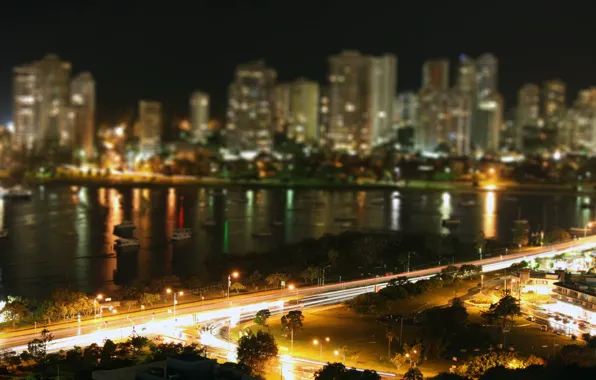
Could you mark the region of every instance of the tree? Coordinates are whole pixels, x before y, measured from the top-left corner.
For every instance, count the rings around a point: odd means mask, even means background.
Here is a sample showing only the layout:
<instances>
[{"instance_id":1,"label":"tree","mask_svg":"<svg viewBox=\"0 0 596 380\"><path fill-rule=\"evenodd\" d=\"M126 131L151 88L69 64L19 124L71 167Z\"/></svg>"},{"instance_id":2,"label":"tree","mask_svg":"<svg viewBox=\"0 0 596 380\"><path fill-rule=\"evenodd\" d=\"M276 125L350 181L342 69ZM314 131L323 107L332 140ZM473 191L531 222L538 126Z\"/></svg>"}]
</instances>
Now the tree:
<instances>
[{"instance_id":1,"label":"tree","mask_svg":"<svg viewBox=\"0 0 596 380\"><path fill-rule=\"evenodd\" d=\"M492 321L501 319L503 326L505 326L508 318L516 316L521 315L521 311L520 306L517 299L509 295L507 295L502 298L495 304L491 304L488 311L482 312L482 317L486 319L490 324Z\"/></svg>"},{"instance_id":2,"label":"tree","mask_svg":"<svg viewBox=\"0 0 596 380\"><path fill-rule=\"evenodd\" d=\"M11 302L6 304L4 308L0 310L0 314L3 314L6 320L12 322L13 328L16 328L16 323L20 321L25 318L28 312L26 305L22 302L18 300L14 300Z\"/></svg>"},{"instance_id":3,"label":"tree","mask_svg":"<svg viewBox=\"0 0 596 380\"><path fill-rule=\"evenodd\" d=\"M406 363L408 359L405 355L406 354L398 353L392 358L391 357L391 361L396 367L397 372L399 372L400 368Z\"/></svg>"},{"instance_id":4,"label":"tree","mask_svg":"<svg viewBox=\"0 0 596 380\"><path fill-rule=\"evenodd\" d=\"M470 380L466 377L462 376L452 373L447 373L443 372L445 373L441 373L436 376L431 378L427 378L427 379L438 380Z\"/></svg>"},{"instance_id":5,"label":"tree","mask_svg":"<svg viewBox=\"0 0 596 380\"><path fill-rule=\"evenodd\" d=\"M571 240L571 235L565 230L561 228L554 228L545 234L544 238L544 242L548 244L549 243L563 242L566 241Z\"/></svg>"},{"instance_id":6,"label":"tree","mask_svg":"<svg viewBox=\"0 0 596 380\"><path fill-rule=\"evenodd\" d=\"M275 340L272 334L260 330L256 335L251 332L241 337L238 342L237 353L238 363L251 369L253 375L262 375L264 372L264 368L269 361L277 356L278 350Z\"/></svg>"},{"instance_id":7,"label":"tree","mask_svg":"<svg viewBox=\"0 0 596 380\"><path fill-rule=\"evenodd\" d=\"M153 304L158 302L161 301L161 294L143 293L141 296L140 300L141 304L151 306L153 306Z\"/></svg>"},{"instance_id":8,"label":"tree","mask_svg":"<svg viewBox=\"0 0 596 380\"><path fill-rule=\"evenodd\" d=\"M498 367L505 367L515 369L522 369L534 365L543 366L546 364L544 360L532 355L528 356L524 356L517 353L504 351L496 352L494 351L483 355L470 357L465 363L455 368L455 373L458 375L473 378L478 378L491 368Z\"/></svg>"},{"instance_id":9,"label":"tree","mask_svg":"<svg viewBox=\"0 0 596 380\"><path fill-rule=\"evenodd\" d=\"M315 373L314 376L315 380L380 380L380 376L378 375L376 371L366 370L361 372L357 370L353 369L347 369L343 364L339 363L329 363Z\"/></svg>"},{"instance_id":10,"label":"tree","mask_svg":"<svg viewBox=\"0 0 596 380\"><path fill-rule=\"evenodd\" d=\"M402 379L405 380L423 380L424 378L422 373L419 368L413 367L408 370L404 375Z\"/></svg>"},{"instance_id":11,"label":"tree","mask_svg":"<svg viewBox=\"0 0 596 380\"><path fill-rule=\"evenodd\" d=\"M267 309L262 309L264 310L259 310L256 314L253 322L264 327L266 327L268 318L270 318L271 314L271 312Z\"/></svg>"},{"instance_id":12,"label":"tree","mask_svg":"<svg viewBox=\"0 0 596 380\"><path fill-rule=\"evenodd\" d=\"M522 221L517 221L514 225L513 238L513 243L516 245L520 246L524 246L528 244L528 227L527 223L523 223Z\"/></svg>"},{"instance_id":13,"label":"tree","mask_svg":"<svg viewBox=\"0 0 596 380\"><path fill-rule=\"evenodd\" d=\"M282 281L283 282L287 281L288 277L287 274L281 273L274 273L270 275L264 280L266 281L268 285L281 288Z\"/></svg>"},{"instance_id":14,"label":"tree","mask_svg":"<svg viewBox=\"0 0 596 380\"><path fill-rule=\"evenodd\" d=\"M244 291L246 290L246 286L239 282L234 282L230 287L230 289L236 291L237 295L240 291Z\"/></svg>"},{"instance_id":15,"label":"tree","mask_svg":"<svg viewBox=\"0 0 596 380\"><path fill-rule=\"evenodd\" d=\"M251 286L255 287L258 282L261 281L262 277L262 276L258 270L255 270L248 276L247 281Z\"/></svg>"},{"instance_id":16,"label":"tree","mask_svg":"<svg viewBox=\"0 0 596 380\"><path fill-rule=\"evenodd\" d=\"M37 363L41 363L45 357L47 350L47 344L40 339L35 338L27 344L27 349Z\"/></svg>"},{"instance_id":17,"label":"tree","mask_svg":"<svg viewBox=\"0 0 596 380\"><path fill-rule=\"evenodd\" d=\"M127 311L130 311L130 309L138 304L138 301L136 300L124 300L122 303L123 306L127 308Z\"/></svg>"},{"instance_id":18,"label":"tree","mask_svg":"<svg viewBox=\"0 0 596 380\"><path fill-rule=\"evenodd\" d=\"M303 322L305 318L300 310L294 310L289 312L285 315L281 317L281 321L282 329L285 333L289 333L299 329L301 330L303 327Z\"/></svg>"}]
</instances>

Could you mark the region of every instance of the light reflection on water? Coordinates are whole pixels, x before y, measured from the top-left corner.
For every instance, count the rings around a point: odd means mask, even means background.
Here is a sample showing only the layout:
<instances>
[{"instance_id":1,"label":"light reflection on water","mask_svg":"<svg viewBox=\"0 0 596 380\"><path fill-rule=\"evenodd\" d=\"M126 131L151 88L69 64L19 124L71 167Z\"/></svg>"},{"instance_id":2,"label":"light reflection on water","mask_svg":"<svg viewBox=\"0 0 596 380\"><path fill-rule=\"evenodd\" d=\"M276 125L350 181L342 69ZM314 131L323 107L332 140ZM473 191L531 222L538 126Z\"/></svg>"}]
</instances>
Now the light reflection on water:
<instances>
[{"instance_id":1,"label":"light reflection on water","mask_svg":"<svg viewBox=\"0 0 596 380\"><path fill-rule=\"evenodd\" d=\"M488 238L511 239L512 222L519 216L528 220L533 230L544 224L566 228L581 226L596 218L593 209L582 207L584 199L576 196L520 195L517 200L505 199L501 193L491 191L465 195L449 192L413 192L353 191L337 192L293 190L238 190L222 192L211 189L168 188L94 188L80 187L76 192L68 187L47 186L37 190L31 202L0 201L0 225L9 228L10 238L0 242L0 266L3 270L4 290L12 294L34 295L48 291L53 287L68 285L91 292L107 283L127 283L136 277L144 279L175 273L182 276L197 273L204 259L215 259L223 254L241 254L266 251L284 244L321 236L326 233L339 233L350 229L448 233L459 235L463 239L473 239L481 229ZM113 257L113 227L124 220L133 220L141 246L138 252ZM168 242L175 227L192 228L193 240L174 244ZM443 229L440 222L451 217L459 219L461 223L457 228ZM352 227L336 219L354 216L355 220ZM477 206L462 207L461 200L476 200ZM270 231L272 236L255 238L253 232ZM207 228L203 224L210 220L216 221L214 226Z\"/></svg>"}]
</instances>

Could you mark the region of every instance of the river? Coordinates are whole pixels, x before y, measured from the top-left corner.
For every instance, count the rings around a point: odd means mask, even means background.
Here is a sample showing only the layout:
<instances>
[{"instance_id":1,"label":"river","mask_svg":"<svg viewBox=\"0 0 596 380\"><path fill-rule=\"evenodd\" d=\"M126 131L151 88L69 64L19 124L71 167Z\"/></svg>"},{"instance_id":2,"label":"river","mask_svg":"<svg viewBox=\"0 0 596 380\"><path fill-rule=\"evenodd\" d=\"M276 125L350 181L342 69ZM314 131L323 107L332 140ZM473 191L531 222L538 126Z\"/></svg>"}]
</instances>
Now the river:
<instances>
[{"instance_id":1,"label":"river","mask_svg":"<svg viewBox=\"0 0 596 380\"><path fill-rule=\"evenodd\" d=\"M456 233L464 239L476 236L482 229L487 237L506 241L511 239L513 220L520 218L528 220L532 229L556 226L567 228L585 226L593 217L594 210L581 207L586 198L573 195L530 194L511 196L497 192L480 192L476 194L465 194L433 192L350 191L262 190L217 190L201 188L134 188L78 187L41 185L35 188L31 201L0 200L0 227L9 229L9 239L0 240L1 295L43 296L56 287L67 286L89 292L115 284L172 274L183 276L196 274L205 259L226 255L241 255L269 250L276 246L351 229ZM136 226L135 235L139 238L140 248L137 253L114 255L112 227L124 220L131 220ZM170 244L169 239L175 227L187 227L193 230L192 240ZM442 227L441 221L451 216L460 220L460 225L451 231ZM270 233L270 237L254 237L253 233L263 231ZM215 224L210 227L203 226L206 220ZM353 217L353 222L342 221Z\"/></svg>"}]
</instances>

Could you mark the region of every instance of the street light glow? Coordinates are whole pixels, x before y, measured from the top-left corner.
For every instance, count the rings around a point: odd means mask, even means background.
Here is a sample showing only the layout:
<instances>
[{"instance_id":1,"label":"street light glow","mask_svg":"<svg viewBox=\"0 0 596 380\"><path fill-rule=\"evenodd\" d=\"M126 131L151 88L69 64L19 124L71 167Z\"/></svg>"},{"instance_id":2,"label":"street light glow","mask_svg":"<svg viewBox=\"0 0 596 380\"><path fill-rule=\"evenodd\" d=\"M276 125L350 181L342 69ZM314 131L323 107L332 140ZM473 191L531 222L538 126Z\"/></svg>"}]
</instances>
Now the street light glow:
<instances>
[{"instance_id":1,"label":"street light glow","mask_svg":"<svg viewBox=\"0 0 596 380\"><path fill-rule=\"evenodd\" d=\"M167 288L166 291L167 294L171 294L172 290L171 288Z\"/></svg>"},{"instance_id":2,"label":"street light glow","mask_svg":"<svg viewBox=\"0 0 596 380\"><path fill-rule=\"evenodd\" d=\"M96 299L101 300L103 299L103 295L102 294L98 294L96 297Z\"/></svg>"},{"instance_id":3,"label":"street light glow","mask_svg":"<svg viewBox=\"0 0 596 380\"><path fill-rule=\"evenodd\" d=\"M314 345L318 345L319 343L318 339L314 339L313 342Z\"/></svg>"},{"instance_id":4,"label":"street light glow","mask_svg":"<svg viewBox=\"0 0 596 380\"><path fill-rule=\"evenodd\" d=\"M292 284L291 283L288 287L289 290L294 290L295 288L296 287Z\"/></svg>"},{"instance_id":5,"label":"street light glow","mask_svg":"<svg viewBox=\"0 0 596 380\"><path fill-rule=\"evenodd\" d=\"M239 277L239 273L236 271L235 270L232 274L233 279L234 278L238 278Z\"/></svg>"}]
</instances>

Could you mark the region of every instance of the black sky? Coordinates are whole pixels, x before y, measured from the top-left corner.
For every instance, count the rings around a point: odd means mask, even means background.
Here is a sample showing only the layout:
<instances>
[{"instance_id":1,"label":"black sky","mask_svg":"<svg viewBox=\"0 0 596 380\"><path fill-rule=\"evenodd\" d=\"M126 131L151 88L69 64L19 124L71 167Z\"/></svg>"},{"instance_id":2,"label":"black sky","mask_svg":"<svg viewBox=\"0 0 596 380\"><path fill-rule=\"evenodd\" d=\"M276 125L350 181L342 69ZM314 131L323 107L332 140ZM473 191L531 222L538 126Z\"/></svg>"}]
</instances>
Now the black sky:
<instances>
[{"instance_id":1,"label":"black sky","mask_svg":"<svg viewBox=\"0 0 596 380\"><path fill-rule=\"evenodd\" d=\"M596 3L588 1L426 1L422 0L364 1L264 1L248 0L111 2L107 0L83 2L65 1L1 2L0 11L0 123L10 119L11 109L10 97L13 66L39 59L51 51L73 64L73 73L90 70L97 81L98 111L100 121L113 121L127 109L134 110L138 100L144 98L162 101L167 114L185 116L188 111L188 95L196 89L212 94L213 113L223 117L227 87L237 63L262 58L277 71L281 81L303 76L325 83L327 75L327 56L343 49L358 49L367 54L395 53L399 58L398 91L418 89L420 82L422 61L429 58L450 57L453 71L456 57L461 53L476 56L484 52L493 52L500 60L500 87L508 107L514 104L517 88L525 82L541 83L545 79L558 77L569 83L568 102L574 98L578 89L596 84Z\"/></svg>"}]
</instances>

